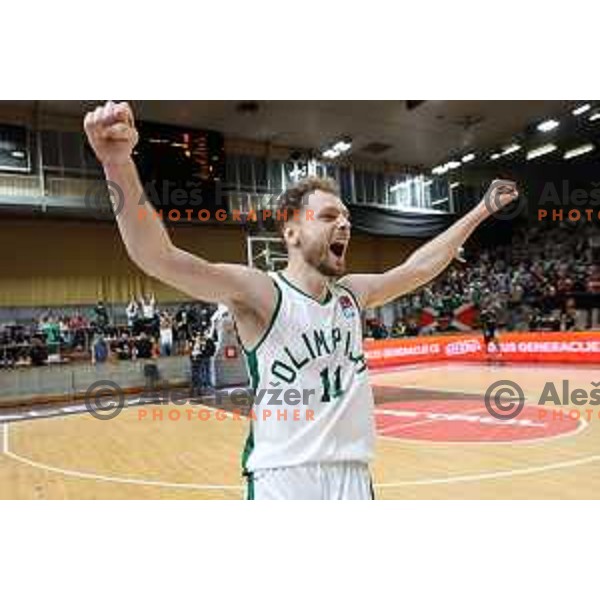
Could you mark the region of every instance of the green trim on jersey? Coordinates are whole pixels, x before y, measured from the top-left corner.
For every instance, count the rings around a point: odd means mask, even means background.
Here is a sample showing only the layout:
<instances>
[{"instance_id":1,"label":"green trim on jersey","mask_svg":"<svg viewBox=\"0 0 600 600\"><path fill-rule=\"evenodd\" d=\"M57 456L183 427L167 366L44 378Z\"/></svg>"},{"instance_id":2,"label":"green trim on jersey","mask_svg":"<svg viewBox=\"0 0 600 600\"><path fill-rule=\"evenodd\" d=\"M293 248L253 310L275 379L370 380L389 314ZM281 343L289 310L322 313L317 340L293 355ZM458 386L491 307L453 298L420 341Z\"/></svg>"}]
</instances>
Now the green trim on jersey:
<instances>
[{"instance_id":1,"label":"green trim on jersey","mask_svg":"<svg viewBox=\"0 0 600 600\"><path fill-rule=\"evenodd\" d=\"M251 380L251 388L255 394L258 388L259 379L258 360L256 350L246 353L247 362Z\"/></svg>"},{"instance_id":2,"label":"green trim on jersey","mask_svg":"<svg viewBox=\"0 0 600 600\"><path fill-rule=\"evenodd\" d=\"M249 432L242 452L241 464L243 476L247 476L248 486L248 499L250 499L250 493L251 489L253 497L253 483L251 484L252 475L247 469L247 465L250 455L254 448L254 438L252 426L252 422L250 422ZM258 361L257 358L256 351L253 351L247 354L247 360L251 378L251 384L254 394L257 390L259 381Z\"/></svg>"},{"instance_id":3,"label":"green trim on jersey","mask_svg":"<svg viewBox=\"0 0 600 600\"><path fill-rule=\"evenodd\" d=\"M332 299L333 295L328 285L327 294L326 298L320 301L315 298L302 290L295 285L291 282L284 276L282 272L277 272L277 275L289 286L297 292L310 299L320 305L323 306L327 305L331 299Z\"/></svg>"},{"instance_id":4,"label":"green trim on jersey","mask_svg":"<svg viewBox=\"0 0 600 600\"><path fill-rule=\"evenodd\" d=\"M251 473L248 477L247 484L247 492L246 499L249 500L254 500L255 498L254 485L254 479L252 474Z\"/></svg>"},{"instance_id":5,"label":"green trim on jersey","mask_svg":"<svg viewBox=\"0 0 600 600\"><path fill-rule=\"evenodd\" d=\"M248 350L242 345L242 349L246 357L249 372L251 380L251 386L254 393L258 390L260 376L259 372L257 351L266 339L271 331L279 313L282 303L283 293L278 283L273 279L274 286L277 292L277 299L275 308L269 324L265 331L252 350ZM250 455L254 448L254 437L252 427L252 423L250 423L249 432L244 447L241 460L243 473L248 479L248 499L254 499L254 484L252 478L252 474L247 471L247 465Z\"/></svg>"},{"instance_id":6,"label":"green trim on jersey","mask_svg":"<svg viewBox=\"0 0 600 600\"><path fill-rule=\"evenodd\" d=\"M252 422L250 424L249 432L246 440L242 454L242 464L243 474L246 476L252 475L247 472L246 468L249 457L254 448L254 438L252 426Z\"/></svg>"}]
</instances>

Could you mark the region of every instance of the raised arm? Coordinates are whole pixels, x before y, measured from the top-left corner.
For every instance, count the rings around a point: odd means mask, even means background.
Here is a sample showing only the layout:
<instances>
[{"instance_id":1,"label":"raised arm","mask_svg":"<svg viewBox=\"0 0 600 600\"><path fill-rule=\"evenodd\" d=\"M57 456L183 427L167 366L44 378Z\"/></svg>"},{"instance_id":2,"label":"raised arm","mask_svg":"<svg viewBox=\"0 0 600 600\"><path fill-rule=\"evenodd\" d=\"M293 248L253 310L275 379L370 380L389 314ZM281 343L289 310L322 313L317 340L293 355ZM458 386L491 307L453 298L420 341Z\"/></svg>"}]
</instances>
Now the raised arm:
<instances>
[{"instance_id":1,"label":"raised arm","mask_svg":"<svg viewBox=\"0 0 600 600\"><path fill-rule=\"evenodd\" d=\"M115 184L123 197L117 202L113 195L113 206L119 206L116 217L120 233L130 258L144 272L193 297L208 302L222 302L238 312L249 306L255 317L268 321L274 309L276 294L272 281L264 272L241 265L212 263L175 246L172 242L163 224L146 198L131 154L138 140L138 136L130 107L125 103L108 103L87 114L84 121L84 127L90 143L103 167L107 181ZM140 218L140 210L145 210L145 218Z\"/></svg>"},{"instance_id":2,"label":"raised arm","mask_svg":"<svg viewBox=\"0 0 600 600\"><path fill-rule=\"evenodd\" d=\"M414 252L404 263L381 274L358 274L345 276L340 282L352 290L363 308L380 306L400 296L409 293L427 283L439 275L457 255L461 247L478 225L496 211L513 201L518 195L515 182L496 180L492 184L479 204L444 232Z\"/></svg>"}]
</instances>

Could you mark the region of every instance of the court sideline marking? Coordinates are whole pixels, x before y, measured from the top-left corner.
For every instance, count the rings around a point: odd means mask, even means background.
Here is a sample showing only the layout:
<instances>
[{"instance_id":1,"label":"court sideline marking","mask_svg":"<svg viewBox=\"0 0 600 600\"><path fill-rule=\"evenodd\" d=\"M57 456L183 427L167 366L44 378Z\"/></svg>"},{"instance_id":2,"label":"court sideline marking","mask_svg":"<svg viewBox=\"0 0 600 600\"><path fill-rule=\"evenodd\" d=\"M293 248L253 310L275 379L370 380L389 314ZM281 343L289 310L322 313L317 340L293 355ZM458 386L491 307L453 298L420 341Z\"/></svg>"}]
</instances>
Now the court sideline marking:
<instances>
[{"instance_id":1,"label":"court sideline marking","mask_svg":"<svg viewBox=\"0 0 600 600\"><path fill-rule=\"evenodd\" d=\"M17 461L39 469L69 476L108 482L172 488L204 490L243 489L244 485L223 485L201 484L168 482L157 480L149 480L117 477L64 469L34 461L10 451L9 444L9 423L3 423L3 451L5 455ZM600 460L600 455L593 455L577 459L533 467L467 475L461 475L444 478L424 479L385 483L375 483L374 487L385 488L447 484L467 482L534 474L584 465Z\"/></svg>"}]
</instances>

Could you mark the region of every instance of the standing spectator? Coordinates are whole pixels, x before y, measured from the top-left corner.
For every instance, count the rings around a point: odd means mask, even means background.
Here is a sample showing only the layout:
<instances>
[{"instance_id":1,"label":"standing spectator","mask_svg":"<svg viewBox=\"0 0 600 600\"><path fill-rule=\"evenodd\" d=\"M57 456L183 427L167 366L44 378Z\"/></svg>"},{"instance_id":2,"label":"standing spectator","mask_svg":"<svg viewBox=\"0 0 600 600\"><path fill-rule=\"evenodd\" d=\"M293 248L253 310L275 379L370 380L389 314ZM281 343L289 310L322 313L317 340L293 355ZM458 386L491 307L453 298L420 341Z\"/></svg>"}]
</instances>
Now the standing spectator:
<instances>
[{"instance_id":1,"label":"standing spectator","mask_svg":"<svg viewBox=\"0 0 600 600\"><path fill-rule=\"evenodd\" d=\"M197 334L194 339L190 355L191 377L191 394L194 396L202 393L202 371L201 362L202 358L200 345L199 334Z\"/></svg>"},{"instance_id":2,"label":"standing spectator","mask_svg":"<svg viewBox=\"0 0 600 600\"><path fill-rule=\"evenodd\" d=\"M136 322L139 318L139 308L138 304L132 295L130 302L126 308L127 326L133 331L136 325Z\"/></svg>"},{"instance_id":3,"label":"standing spectator","mask_svg":"<svg viewBox=\"0 0 600 600\"><path fill-rule=\"evenodd\" d=\"M182 305L177 312L175 316L175 327L176 341L177 345L176 350L176 354L183 354L185 351L189 337L189 330L188 311L186 305Z\"/></svg>"},{"instance_id":4,"label":"standing spectator","mask_svg":"<svg viewBox=\"0 0 600 600\"><path fill-rule=\"evenodd\" d=\"M143 295L140 299L140 304L143 318L146 320L152 320L155 315L155 311L156 303L154 294L144 299Z\"/></svg>"},{"instance_id":5,"label":"standing spectator","mask_svg":"<svg viewBox=\"0 0 600 600\"><path fill-rule=\"evenodd\" d=\"M108 360L110 353L109 345L104 336L104 332L100 331L94 334L94 337L91 350L91 361L92 365L100 364L104 363Z\"/></svg>"},{"instance_id":6,"label":"standing spectator","mask_svg":"<svg viewBox=\"0 0 600 600\"><path fill-rule=\"evenodd\" d=\"M211 338L203 332L198 332L195 337L191 354L192 372L192 393L201 393L212 389L211 365L211 361L215 351L215 344Z\"/></svg>"},{"instance_id":7,"label":"standing spectator","mask_svg":"<svg viewBox=\"0 0 600 600\"><path fill-rule=\"evenodd\" d=\"M156 303L154 293L146 299L142 296L140 299L140 305L144 324L144 328L147 334L158 336L159 325L155 322L156 312Z\"/></svg>"},{"instance_id":8,"label":"standing spectator","mask_svg":"<svg viewBox=\"0 0 600 600\"><path fill-rule=\"evenodd\" d=\"M39 336L36 336L32 338L30 351L29 354L32 366L43 366L46 362L48 358L48 351L45 344Z\"/></svg>"},{"instance_id":9,"label":"standing spectator","mask_svg":"<svg viewBox=\"0 0 600 600\"><path fill-rule=\"evenodd\" d=\"M160 356L171 356L173 343L173 321L168 311L164 311L160 317Z\"/></svg>"},{"instance_id":10,"label":"standing spectator","mask_svg":"<svg viewBox=\"0 0 600 600\"><path fill-rule=\"evenodd\" d=\"M99 300L97 304L94 309L95 317L95 322L98 329L104 332L108 326L109 320L108 312L102 300Z\"/></svg>"},{"instance_id":11,"label":"standing spectator","mask_svg":"<svg viewBox=\"0 0 600 600\"><path fill-rule=\"evenodd\" d=\"M43 318L43 323L41 329L46 338L46 343L49 354L56 354L59 352L60 344L60 327L55 318L51 316Z\"/></svg>"},{"instance_id":12,"label":"standing spectator","mask_svg":"<svg viewBox=\"0 0 600 600\"><path fill-rule=\"evenodd\" d=\"M87 333L86 331L89 326L89 324L83 317L78 310L71 318L69 322L69 326L72 334L71 343L72 348L79 351L83 350L87 345Z\"/></svg>"},{"instance_id":13,"label":"standing spectator","mask_svg":"<svg viewBox=\"0 0 600 600\"><path fill-rule=\"evenodd\" d=\"M69 326L69 321L68 317L64 316L59 320L60 335L60 339L61 343L70 348L72 344L72 332Z\"/></svg>"}]
</instances>

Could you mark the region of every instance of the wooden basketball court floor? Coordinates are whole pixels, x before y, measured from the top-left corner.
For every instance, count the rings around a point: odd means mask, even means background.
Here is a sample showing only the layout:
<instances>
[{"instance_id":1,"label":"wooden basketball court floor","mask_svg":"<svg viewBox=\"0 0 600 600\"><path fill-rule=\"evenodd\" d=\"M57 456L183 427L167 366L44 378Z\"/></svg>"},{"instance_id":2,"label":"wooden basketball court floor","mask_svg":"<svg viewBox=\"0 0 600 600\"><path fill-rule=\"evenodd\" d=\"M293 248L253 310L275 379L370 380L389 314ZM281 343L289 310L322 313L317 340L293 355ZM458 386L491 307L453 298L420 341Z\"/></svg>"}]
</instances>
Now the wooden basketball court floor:
<instances>
[{"instance_id":1,"label":"wooden basketball court floor","mask_svg":"<svg viewBox=\"0 0 600 600\"><path fill-rule=\"evenodd\" d=\"M440 364L371 372L376 398L377 443L373 472L376 496L381 499L577 499L600 498L600 407L585 405L580 418L567 412L575 407L563 407L564 417L539 415L538 400L546 382L554 382L559 393L566 379L571 389L580 388L591 391L599 370L589 367ZM139 407L132 406L110 421L101 421L85 413L0 423L0 499L242 499L245 484L240 472L240 454L248 429L248 422L241 419L173 420L140 418ZM526 396L525 414L505 422L489 418L483 399L488 386L502 379L519 383Z\"/></svg>"}]
</instances>

